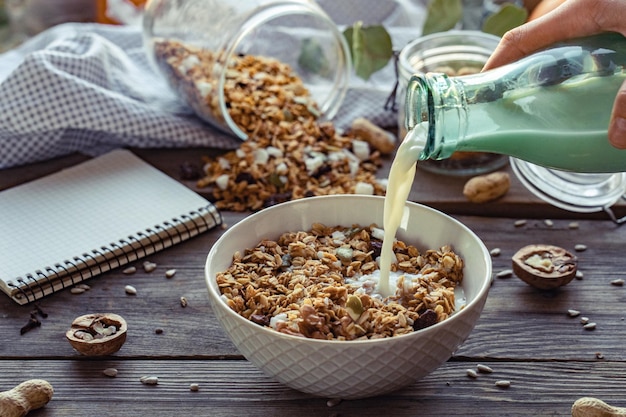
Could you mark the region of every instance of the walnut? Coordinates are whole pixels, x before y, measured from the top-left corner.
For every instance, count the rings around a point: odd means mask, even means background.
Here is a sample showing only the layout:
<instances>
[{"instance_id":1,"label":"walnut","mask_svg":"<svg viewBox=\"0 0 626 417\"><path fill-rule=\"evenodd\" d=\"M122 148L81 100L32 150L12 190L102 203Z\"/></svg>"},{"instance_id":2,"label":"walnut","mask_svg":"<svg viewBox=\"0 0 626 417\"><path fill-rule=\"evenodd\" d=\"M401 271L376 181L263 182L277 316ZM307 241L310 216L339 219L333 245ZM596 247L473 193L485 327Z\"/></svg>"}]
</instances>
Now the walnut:
<instances>
[{"instance_id":1,"label":"walnut","mask_svg":"<svg viewBox=\"0 0 626 417\"><path fill-rule=\"evenodd\" d=\"M77 318L73 321L71 327L66 333L66 337L74 349L80 353L87 356L100 356L109 355L118 351L122 346L126 340L127 326L126 322L121 316L111 313L98 313L84 315Z\"/></svg>"}]
</instances>

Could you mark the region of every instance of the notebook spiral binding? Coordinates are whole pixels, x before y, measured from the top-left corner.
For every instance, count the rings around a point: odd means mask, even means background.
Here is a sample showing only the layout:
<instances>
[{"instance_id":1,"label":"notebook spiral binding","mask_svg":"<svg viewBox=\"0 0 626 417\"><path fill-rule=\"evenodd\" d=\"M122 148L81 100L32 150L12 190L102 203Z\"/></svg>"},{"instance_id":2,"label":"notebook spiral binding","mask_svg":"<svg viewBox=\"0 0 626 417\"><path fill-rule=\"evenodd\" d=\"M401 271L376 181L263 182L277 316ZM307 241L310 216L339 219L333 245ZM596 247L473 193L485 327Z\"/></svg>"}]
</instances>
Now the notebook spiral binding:
<instances>
[{"instance_id":1,"label":"notebook spiral binding","mask_svg":"<svg viewBox=\"0 0 626 417\"><path fill-rule=\"evenodd\" d=\"M12 291L12 298L20 304L28 304L50 294L75 285L90 278L140 259L198 235L223 223L221 215L214 205L209 205L138 232L133 236L127 236L107 245L92 249L90 253L86 253L45 268L18 278L8 284Z\"/></svg>"}]
</instances>

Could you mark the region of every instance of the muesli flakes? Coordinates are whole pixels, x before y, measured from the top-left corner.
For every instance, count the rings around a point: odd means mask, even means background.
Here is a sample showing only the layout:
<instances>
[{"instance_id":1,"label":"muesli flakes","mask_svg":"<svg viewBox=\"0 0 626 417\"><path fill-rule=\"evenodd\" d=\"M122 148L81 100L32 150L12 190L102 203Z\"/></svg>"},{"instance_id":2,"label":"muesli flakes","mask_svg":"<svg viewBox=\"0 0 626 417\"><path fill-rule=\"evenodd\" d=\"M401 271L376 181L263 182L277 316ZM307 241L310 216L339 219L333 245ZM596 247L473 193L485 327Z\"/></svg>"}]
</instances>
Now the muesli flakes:
<instances>
[{"instance_id":1,"label":"muesli flakes","mask_svg":"<svg viewBox=\"0 0 626 417\"><path fill-rule=\"evenodd\" d=\"M393 244L397 261L392 266L392 271L400 273L396 283L396 294L384 299L375 292L376 281L371 274L379 268L376 259L380 252L381 241L372 236L381 230L376 226L328 227L318 223L310 231L286 232L276 240L264 239L254 247L234 254L231 266L216 277L224 302L237 313L259 325L266 326L287 334L325 340L351 340L384 338L410 333L446 319L455 311L455 287L462 282L463 260L448 246L421 252L415 247L398 240Z\"/></svg>"}]
</instances>

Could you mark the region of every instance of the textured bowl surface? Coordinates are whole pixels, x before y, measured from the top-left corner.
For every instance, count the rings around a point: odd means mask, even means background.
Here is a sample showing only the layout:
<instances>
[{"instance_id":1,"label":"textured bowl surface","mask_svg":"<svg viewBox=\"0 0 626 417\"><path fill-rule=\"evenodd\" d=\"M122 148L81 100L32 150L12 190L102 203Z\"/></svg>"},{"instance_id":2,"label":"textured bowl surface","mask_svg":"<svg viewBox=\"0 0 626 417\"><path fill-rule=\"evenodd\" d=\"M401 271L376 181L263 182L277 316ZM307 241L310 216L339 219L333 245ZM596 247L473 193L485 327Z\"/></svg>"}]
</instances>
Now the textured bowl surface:
<instances>
[{"instance_id":1,"label":"textured bowl surface","mask_svg":"<svg viewBox=\"0 0 626 417\"><path fill-rule=\"evenodd\" d=\"M254 246L263 238L276 238L285 231L310 230L312 223L319 222L329 226L358 224L363 226L375 223L382 227L384 197L375 196L341 195L307 198L277 205L254 214L231 227L215 244L208 255L205 270L209 295L213 310L229 337L244 356L268 375L290 387L307 393L330 398L355 399L383 394L403 387L425 376L447 361L458 347L470 334L482 311L489 289L492 269L489 252L479 238L463 224L440 212L416 203L407 203L397 238L412 244L421 250L438 248L448 243L465 260L463 288L467 301L466 306L441 323L406 335L385 339L358 341L329 341L309 339L283 334L248 321L229 308L222 300L215 281L216 273L226 270L230 264L234 253Z\"/></svg>"}]
</instances>

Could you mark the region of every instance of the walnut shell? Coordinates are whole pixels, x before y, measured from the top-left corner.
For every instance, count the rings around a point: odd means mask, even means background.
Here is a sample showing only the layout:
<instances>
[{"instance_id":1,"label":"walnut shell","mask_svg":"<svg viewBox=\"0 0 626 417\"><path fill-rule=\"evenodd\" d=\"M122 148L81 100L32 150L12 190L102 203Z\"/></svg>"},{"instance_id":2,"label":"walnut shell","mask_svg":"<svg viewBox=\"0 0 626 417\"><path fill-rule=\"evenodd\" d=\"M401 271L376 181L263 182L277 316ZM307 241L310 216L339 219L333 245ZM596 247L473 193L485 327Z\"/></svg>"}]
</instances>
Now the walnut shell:
<instances>
[{"instance_id":1,"label":"walnut shell","mask_svg":"<svg viewBox=\"0 0 626 417\"><path fill-rule=\"evenodd\" d=\"M522 248L516 252L512 259L513 272L522 280L528 284L536 288L546 290L557 288L566 285L575 277L577 269L577 257L561 247L550 245L540 244L538 245L529 245Z\"/></svg>"},{"instance_id":2,"label":"walnut shell","mask_svg":"<svg viewBox=\"0 0 626 417\"><path fill-rule=\"evenodd\" d=\"M126 341L127 329L127 324L124 318L116 314L110 313L95 313L81 316L76 318L72 323L71 327L66 333L66 337L74 349L80 353L87 356L103 356L112 354L118 351Z\"/></svg>"}]
</instances>

